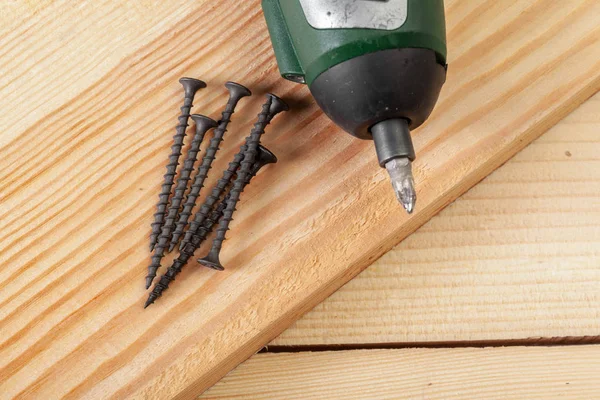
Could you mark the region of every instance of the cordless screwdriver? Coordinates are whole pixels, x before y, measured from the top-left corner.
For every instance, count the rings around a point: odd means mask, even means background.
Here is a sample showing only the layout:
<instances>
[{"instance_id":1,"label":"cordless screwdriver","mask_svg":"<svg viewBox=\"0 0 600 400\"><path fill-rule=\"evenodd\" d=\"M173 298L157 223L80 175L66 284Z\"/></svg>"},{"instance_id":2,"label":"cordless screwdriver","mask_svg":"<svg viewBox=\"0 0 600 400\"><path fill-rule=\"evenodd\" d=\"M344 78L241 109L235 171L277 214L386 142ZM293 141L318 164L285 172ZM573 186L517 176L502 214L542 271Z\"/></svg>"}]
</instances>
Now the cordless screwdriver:
<instances>
[{"instance_id":1,"label":"cordless screwdriver","mask_svg":"<svg viewBox=\"0 0 600 400\"><path fill-rule=\"evenodd\" d=\"M380 166L387 169L398 199L408 213L412 213L417 199L411 167L416 155L409 132L423 124L433 110L446 77L447 64L446 33L443 0L262 0L262 6L281 75L286 79L307 85L320 108L340 127L357 138L374 140Z\"/></svg>"}]
</instances>

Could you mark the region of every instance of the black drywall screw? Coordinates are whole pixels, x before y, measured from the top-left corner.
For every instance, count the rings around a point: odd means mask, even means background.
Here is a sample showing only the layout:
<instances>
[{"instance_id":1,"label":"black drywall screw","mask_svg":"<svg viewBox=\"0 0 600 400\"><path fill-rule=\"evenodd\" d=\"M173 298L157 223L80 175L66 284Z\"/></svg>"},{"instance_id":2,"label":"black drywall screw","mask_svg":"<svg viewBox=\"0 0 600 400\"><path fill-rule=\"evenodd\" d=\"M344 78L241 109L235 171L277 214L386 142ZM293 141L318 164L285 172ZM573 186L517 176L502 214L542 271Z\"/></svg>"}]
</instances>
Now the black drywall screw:
<instances>
[{"instance_id":1,"label":"black drywall screw","mask_svg":"<svg viewBox=\"0 0 600 400\"><path fill-rule=\"evenodd\" d=\"M231 182L231 180L238 169L248 147L250 137L247 137L244 144L240 147L239 151L234 157L218 182L195 215L186 234L184 239L181 243L180 250L184 248L186 244L190 242L194 233L202 226L203 222L207 217L215 203L219 200L224 190ZM287 104L275 96L279 101L272 101L267 122L269 124L276 115L283 111L287 111L288 107Z\"/></svg>"},{"instance_id":2,"label":"black drywall screw","mask_svg":"<svg viewBox=\"0 0 600 400\"><path fill-rule=\"evenodd\" d=\"M169 207L168 214L164 221L160 235L154 249L154 253L151 258L151 264L148 268L148 274L146 278L146 288L149 288L154 278L163 258L171 236L172 230L175 225L176 215L179 209L189 178L192 169L201 143L207 131L217 125L215 121L207 117L200 115L191 115L196 124L196 133L186 160L184 163L174 194L171 200L171 206Z\"/></svg>"},{"instance_id":3,"label":"black drywall screw","mask_svg":"<svg viewBox=\"0 0 600 400\"><path fill-rule=\"evenodd\" d=\"M234 82L227 82L225 86L229 92L229 98L224 111L222 113L222 117L216 129L200 165L196 173L193 184L192 184L182 211L179 216L176 228L171 239L170 252L174 249L183 233L196 202L212 164L213 161L225 134L229 123L237 105L241 98L251 95L251 91L242 85Z\"/></svg>"},{"instance_id":4,"label":"black drywall screw","mask_svg":"<svg viewBox=\"0 0 600 400\"><path fill-rule=\"evenodd\" d=\"M190 176L193 170L201 144L207 131L215 127L219 124L212 119L202 115L195 114L191 116L196 125L196 131L185 161L183 165L172 197L170 206L159 237L158 242L155 246L155 254L162 248L162 252L168 244L177 219L177 217Z\"/></svg>"},{"instance_id":5,"label":"black drywall screw","mask_svg":"<svg viewBox=\"0 0 600 400\"><path fill-rule=\"evenodd\" d=\"M173 228L174 228L187 186L194 168L201 145L207 132L212 128L218 126L217 122L210 118L199 114L194 114L190 116L194 121L196 125L195 134L189 149L187 156L180 173L171 203L168 214L165 221L161 235L164 234L165 229L169 229L167 235L169 239Z\"/></svg>"},{"instance_id":6,"label":"black drywall screw","mask_svg":"<svg viewBox=\"0 0 600 400\"><path fill-rule=\"evenodd\" d=\"M258 172L261 168L268 164L277 163L278 159L272 152L262 145L258 145L258 150L257 159L253 164L251 169L245 180L245 186L249 184L251 180ZM199 233L204 236L204 240L212 230L213 225L224 215L224 212L231 197L231 190L216 209L219 210L219 218L210 225L211 230L205 233L202 227L192 238L192 243L194 243L194 237ZM200 264L209 268L221 271L223 270L222 266L216 265L208 265ZM239 168L238 173L239 175Z\"/></svg>"},{"instance_id":7,"label":"black drywall screw","mask_svg":"<svg viewBox=\"0 0 600 400\"><path fill-rule=\"evenodd\" d=\"M150 237L150 251L152 251L157 241L163 225L169 198L174 180L175 175L188 124L188 120L196 92L201 89L206 87L206 83L200 80L184 77L179 80L184 89L184 103L181 109L181 113L178 118L179 122L176 128L176 133L173 138L174 142L171 148L171 153L167 167L167 171L164 177L156 213L154 215L154 222L151 224L152 230Z\"/></svg>"},{"instance_id":8,"label":"black drywall screw","mask_svg":"<svg viewBox=\"0 0 600 400\"><path fill-rule=\"evenodd\" d=\"M192 241L193 237L203 224L208 217L213 208L214 204L220 199L223 193L230 184L236 172L239 168L241 162L247 149L247 145L245 142L240 148L238 152L234 157L211 192L207 197L204 202L196 213L185 236L180 245L180 250L182 250Z\"/></svg>"},{"instance_id":9,"label":"black drywall screw","mask_svg":"<svg viewBox=\"0 0 600 400\"><path fill-rule=\"evenodd\" d=\"M280 103L279 107L285 110L290 109L285 102L274 95L268 93L266 102L252 131L248 141L248 147L242 161L235 180L233 186L230 191L226 209L223 212L223 216L220 221L216 237L213 241L211 249L208 255L197 261L203 265L214 269L223 270L222 266L219 259L220 251L232 218L235 208L246 185L246 181L257 156L260 139L270 121L270 111L272 103Z\"/></svg>"},{"instance_id":10,"label":"black drywall screw","mask_svg":"<svg viewBox=\"0 0 600 400\"><path fill-rule=\"evenodd\" d=\"M155 302L169 286L169 285L181 271L198 248L211 232L214 225L217 223L226 207L229 196L226 196L217 207L213 210L197 233L193 235L191 243L187 243L176 260L174 260L173 264L160 279L158 283L155 285L146 302L144 308ZM258 173L260 169L269 164L277 162L277 157L265 147L261 145L259 149L258 161L254 163L251 173L246 182L250 183L251 179Z\"/></svg>"}]
</instances>

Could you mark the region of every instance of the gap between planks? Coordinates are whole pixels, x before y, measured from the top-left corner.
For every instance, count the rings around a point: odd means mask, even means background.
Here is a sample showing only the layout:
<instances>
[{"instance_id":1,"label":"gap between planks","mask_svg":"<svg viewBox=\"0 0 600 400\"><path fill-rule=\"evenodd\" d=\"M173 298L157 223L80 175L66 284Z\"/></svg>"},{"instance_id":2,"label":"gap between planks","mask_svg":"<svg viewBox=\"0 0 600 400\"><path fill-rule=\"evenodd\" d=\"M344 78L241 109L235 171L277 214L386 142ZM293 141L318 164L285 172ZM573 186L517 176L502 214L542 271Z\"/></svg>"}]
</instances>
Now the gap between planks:
<instances>
[{"instance_id":1,"label":"gap between planks","mask_svg":"<svg viewBox=\"0 0 600 400\"><path fill-rule=\"evenodd\" d=\"M535 337L519 339L476 341L432 342L379 343L374 342L368 343L309 345L292 345L284 346L270 345L266 346L256 354L273 353L325 352L334 351L344 351L385 349L428 348L478 348L501 347L521 347L526 346L530 347L539 346L545 347L558 346L569 346L592 345L600 344L600 335L596 336L543 337Z\"/></svg>"}]
</instances>

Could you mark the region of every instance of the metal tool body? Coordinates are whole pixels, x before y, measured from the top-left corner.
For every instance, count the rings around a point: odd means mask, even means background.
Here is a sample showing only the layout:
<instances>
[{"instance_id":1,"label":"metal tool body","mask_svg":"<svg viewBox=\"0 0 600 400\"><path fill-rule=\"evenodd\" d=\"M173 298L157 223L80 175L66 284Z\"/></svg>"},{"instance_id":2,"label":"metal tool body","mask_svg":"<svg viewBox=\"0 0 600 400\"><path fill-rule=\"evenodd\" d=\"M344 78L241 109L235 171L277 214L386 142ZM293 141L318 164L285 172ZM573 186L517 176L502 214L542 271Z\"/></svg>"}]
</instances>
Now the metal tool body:
<instances>
[{"instance_id":1,"label":"metal tool body","mask_svg":"<svg viewBox=\"0 0 600 400\"><path fill-rule=\"evenodd\" d=\"M362 139L374 139L380 165L388 170L398 197L408 212L412 212L416 198L412 176L411 162L416 158L410 132L423 124L433 110L446 76L446 44L443 0L262 0L263 9L282 77L292 81L307 84L320 107L336 124L351 134Z\"/></svg>"}]
</instances>

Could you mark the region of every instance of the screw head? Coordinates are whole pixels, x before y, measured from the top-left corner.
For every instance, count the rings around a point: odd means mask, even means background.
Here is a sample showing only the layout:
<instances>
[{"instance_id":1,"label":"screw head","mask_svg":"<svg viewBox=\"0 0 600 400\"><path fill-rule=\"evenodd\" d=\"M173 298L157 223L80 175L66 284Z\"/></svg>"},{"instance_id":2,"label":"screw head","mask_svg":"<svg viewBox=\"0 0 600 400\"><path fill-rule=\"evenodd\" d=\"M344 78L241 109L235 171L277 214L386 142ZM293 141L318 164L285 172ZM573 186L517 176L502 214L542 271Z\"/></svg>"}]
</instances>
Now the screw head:
<instances>
[{"instance_id":1,"label":"screw head","mask_svg":"<svg viewBox=\"0 0 600 400\"><path fill-rule=\"evenodd\" d=\"M271 104L269 112L269 121L273 118L278 114L282 112L287 111L290 109L289 105L283 100L277 96L269 92L266 96L271 99Z\"/></svg>"},{"instance_id":2,"label":"screw head","mask_svg":"<svg viewBox=\"0 0 600 400\"><path fill-rule=\"evenodd\" d=\"M268 149L262 145L259 145L258 163L259 163L261 167L266 165L271 164L277 163L278 160L276 156Z\"/></svg>"},{"instance_id":3,"label":"screw head","mask_svg":"<svg viewBox=\"0 0 600 400\"><path fill-rule=\"evenodd\" d=\"M196 126L196 131L199 132L205 132L212 128L218 126L218 123L214 120L206 116L198 114L193 114L189 117L195 122Z\"/></svg>"},{"instance_id":4,"label":"screw head","mask_svg":"<svg viewBox=\"0 0 600 400\"><path fill-rule=\"evenodd\" d=\"M265 147L259 144L259 151L257 156L257 160L253 166L250 172L251 176L255 176L263 167L269 164L276 163L278 160L276 156L269 150Z\"/></svg>"},{"instance_id":5,"label":"screw head","mask_svg":"<svg viewBox=\"0 0 600 400\"><path fill-rule=\"evenodd\" d=\"M240 99L244 97L251 96L252 94L250 90L244 86L238 83L230 81L229 81L225 83L225 86L229 92L231 97L239 100Z\"/></svg>"},{"instance_id":6,"label":"screw head","mask_svg":"<svg viewBox=\"0 0 600 400\"><path fill-rule=\"evenodd\" d=\"M208 255L203 258L197 260L200 264L206 267L219 271L223 271L224 269L219 260L219 254L215 252L211 251Z\"/></svg>"},{"instance_id":7,"label":"screw head","mask_svg":"<svg viewBox=\"0 0 600 400\"><path fill-rule=\"evenodd\" d=\"M207 86L205 82L194 78L184 77L178 81L184 86L185 97L194 97L197 91Z\"/></svg>"}]
</instances>

